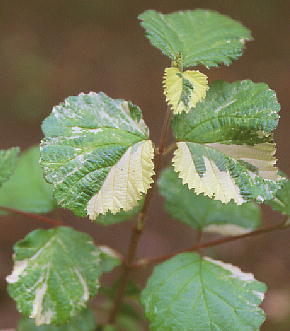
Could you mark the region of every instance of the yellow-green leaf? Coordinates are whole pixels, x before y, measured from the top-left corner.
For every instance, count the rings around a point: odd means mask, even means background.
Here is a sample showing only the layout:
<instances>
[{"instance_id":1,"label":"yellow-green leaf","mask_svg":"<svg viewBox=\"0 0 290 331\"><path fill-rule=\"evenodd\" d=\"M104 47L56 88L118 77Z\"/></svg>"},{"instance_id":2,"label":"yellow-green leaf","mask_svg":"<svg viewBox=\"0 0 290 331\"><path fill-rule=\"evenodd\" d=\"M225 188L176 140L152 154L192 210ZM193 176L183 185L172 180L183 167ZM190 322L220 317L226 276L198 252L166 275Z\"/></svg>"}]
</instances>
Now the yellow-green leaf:
<instances>
[{"instance_id":1,"label":"yellow-green leaf","mask_svg":"<svg viewBox=\"0 0 290 331\"><path fill-rule=\"evenodd\" d=\"M172 106L173 112L174 114L178 114L183 112L187 112L205 97L208 87L207 76L198 71L194 70L189 70L182 72L177 68L172 67L170 68L166 68L165 71L163 85L164 83L164 93L166 97L168 104Z\"/></svg>"}]
</instances>

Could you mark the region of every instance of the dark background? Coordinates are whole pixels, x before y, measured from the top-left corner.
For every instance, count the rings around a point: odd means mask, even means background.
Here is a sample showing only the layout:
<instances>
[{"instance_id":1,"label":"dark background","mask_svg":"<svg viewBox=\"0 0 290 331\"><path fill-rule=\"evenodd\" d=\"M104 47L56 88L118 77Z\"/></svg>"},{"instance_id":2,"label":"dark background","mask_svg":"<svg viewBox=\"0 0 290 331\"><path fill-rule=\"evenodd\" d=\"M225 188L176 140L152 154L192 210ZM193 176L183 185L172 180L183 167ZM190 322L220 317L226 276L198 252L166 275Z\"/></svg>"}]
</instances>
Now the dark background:
<instances>
[{"instance_id":1,"label":"dark background","mask_svg":"<svg viewBox=\"0 0 290 331\"><path fill-rule=\"evenodd\" d=\"M42 119L48 115L53 105L57 104L67 96L90 91L103 91L112 97L130 100L139 105L143 111L145 120L151 129L151 136L154 141L158 139L165 107L161 84L164 67L170 63L157 49L151 47L137 21L137 15L147 8L167 12L182 9L207 8L216 10L239 20L252 30L255 41L248 43L244 56L231 66L208 70L201 68L209 77L209 81L220 79L231 81L251 78L255 82L265 81L276 91L282 107L280 124L276 136L278 147L278 166L289 175L289 124L290 116L288 111L290 49L289 42L289 15L290 3L285 0L245 0L241 1L211 0L122 1L112 0L50 0L0 1L0 46L1 86L0 149L18 145L23 149L39 142L42 136L40 125ZM283 231L229 244L205 251L212 256L240 266L243 271L254 273L257 279L270 286L263 306L269 316L261 330L290 331L290 268L289 231ZM170 219L160 208L161 198L157 198L151 208L145 233L142 239L138 255L143 257L169 253L192 245L195 240L195 232L184 225ZM12 244L22 238L30 231L43 225L15 216L0 217L0 328L15 327L19 318L13 301L7 297L4 278L11 270ZM75 219L71 213L65 211L62 215L64 222L91 234L98 243L107 244L125 253L132 223L128 222L116 226L102 227L83 220ZM264 209L264 224L273 224L282 217L268 209ZM152 271L146 268L137 278L144 278ZM215 235L206 235L204 240L213 239Z\"/></svg>"}]
</instances>

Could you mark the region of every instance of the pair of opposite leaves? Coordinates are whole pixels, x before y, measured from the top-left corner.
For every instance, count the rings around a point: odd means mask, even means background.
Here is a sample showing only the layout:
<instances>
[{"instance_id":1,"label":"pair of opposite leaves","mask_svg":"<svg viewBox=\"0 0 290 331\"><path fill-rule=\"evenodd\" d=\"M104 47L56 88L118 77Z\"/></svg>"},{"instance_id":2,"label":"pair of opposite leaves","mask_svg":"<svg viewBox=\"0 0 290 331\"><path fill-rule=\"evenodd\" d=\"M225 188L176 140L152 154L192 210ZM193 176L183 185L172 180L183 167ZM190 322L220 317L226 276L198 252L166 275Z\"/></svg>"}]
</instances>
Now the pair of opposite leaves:
<instances>
[{"instance_id":1,"label":"pair of opposite leaves","mask_svg":"<svg viewBox=\"0 0 290 331\"><path fill-rule=\"evenodd\" d=\"M177 141L177 148L173 161L174 168L185 183L197 193L202 193L226 203L232 200L239 204L251 199L256 199L260 201L272 199L280 185L274 158L275 148L271 134L277 125L279 106L274 92L269 89L266 84L256 84L250 81L243 81L230 84L223 82L214 82L207 93L207 77L197 71L188 70L183 72L176 68L166 68L165 73L164 86L168 103L172 106L175 115L172 122L173 131ZM41 145L41 163L47 181L53 184L55 198L60 205L70 209L79 216L89 215L92 220L108 212L115 213L132 209L147 191L152 183L154 148L139 108L128 101L111 99L103 93L90 93L67 98L65 102L54 108L51 115L44 121L43 126L45 137ZM210 67L223 63L228 65L243 53L244 41L251 38L250 31L238 22L212 11L202 10L194 10L163 15L154 11L146 11L139 17L150 42L173 60L181 58L184 68L201 64Z\"/></svg>"}]
</instances>

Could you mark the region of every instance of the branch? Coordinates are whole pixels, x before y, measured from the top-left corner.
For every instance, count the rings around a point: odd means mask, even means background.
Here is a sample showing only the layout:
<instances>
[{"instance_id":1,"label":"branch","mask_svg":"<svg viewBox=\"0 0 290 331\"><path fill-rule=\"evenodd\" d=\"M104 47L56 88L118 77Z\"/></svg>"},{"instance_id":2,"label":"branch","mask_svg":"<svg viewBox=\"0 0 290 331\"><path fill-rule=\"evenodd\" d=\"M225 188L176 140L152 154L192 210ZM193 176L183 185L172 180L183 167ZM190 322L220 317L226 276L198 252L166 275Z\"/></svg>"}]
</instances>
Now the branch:
<instances>
[{"instance_id":1,"label":"branch","mask_svg":"<svg viewBox=\"0 0 290 331\"><path fill-rule=\"evenodd\" d=\"M155 172L154 181L151 188L148 192L145 198L144 204L138 216L138 219L132 230L131 237L128 249L126 261L123 265L123 269L121 274L120 283L116 293L116 296L114 300L112 309L109 315L108 324L114 325L116 317L120 307L125 291L129 278L132 267L136 254L139 242L143 232L148 209L152 198L152 193L156 183L156 180L160 172L162 163L162 159L164 151L170 125L171 111L170 107L167 107L167 111L164 120L160 137L159 143L155 153L154 162L154 168Z\"/></svg>"},{"instance_id":2,"label":"branch","mask_svg":"<svg viewBox=\"0 0 290 331\"><path fill-rule=\"evenodd\" d=\"M267 233L288 228L290 224L288 216L287 218L277 225L266 227L247 233L239 235L226 237L222 238L216 240L198 244L194 246L175 253L149 259L141 259L130 267L134 268L143 267L152 264L158 263L166 260L179 254L187 252L196 251L203 248L211 247L234 241Z\"/></svg>"},{"instance_id":3,"label":"branch","mask_svg":"<svg viewBox=\"0 0 290 331\"><path fill-rule=\"evenodd\" d=\"M33 213L21 211L16 209L0 206L0 210L15 214L20 215L28 219L32 219L49 224L54 226L58 226L62 225L62 222L58 220L54 219L48 217Z\"/></svg>"}]
</instances>

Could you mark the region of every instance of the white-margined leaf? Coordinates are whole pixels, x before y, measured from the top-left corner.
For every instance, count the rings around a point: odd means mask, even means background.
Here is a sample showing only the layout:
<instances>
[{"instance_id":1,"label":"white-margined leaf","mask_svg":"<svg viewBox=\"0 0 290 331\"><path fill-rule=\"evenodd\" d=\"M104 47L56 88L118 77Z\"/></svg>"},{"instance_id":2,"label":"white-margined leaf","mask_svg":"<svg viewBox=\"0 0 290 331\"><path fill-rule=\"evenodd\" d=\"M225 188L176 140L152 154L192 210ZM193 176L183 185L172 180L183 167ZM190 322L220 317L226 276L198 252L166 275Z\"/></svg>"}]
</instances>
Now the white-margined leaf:
<instances>
[{"instance_id":1,"label":"white-margined leaf","mask_svg":"<svg viewBox=\"0 0 290 331\"><path fill-rule=\"evenodd\" d=\"M226 203L232 200L239 205L251 199L262 201L272 198L283 182L278 174L278 170L275 166L276 160L274 155L276 150L272 135L272 131L276 128L279 117L278 113L280 109L275 93L264 83L256 83L246 80L233 83L218 81L212 83L205 99L199 103L186 114L176 115L173 120L173 129L177 142L178 147L173 158L173 164L184 184L186 184L198 194L202 193Z\"/></svg>"},{"instance_id":2,"label":"white-margined leaf","mask_svg":"<svg viewBox=\"0 0 290 331\"><path fill-rule=\"evenodd\" d=\"M145 309L145 314L150 323L150 331L180 331L231 330L258 331L265 318L264 313L259 306L263 300L266 287L263 283L256 281L252 274L244 273L237 267L193 253L182 253L166 261L155 268L141 296L141 300Z\"/></svg>"},{"instance_id":3,"label":"white-margined leaf","mask_svg":"<svg viewBox=\"0 0 290 331\"><path fill-rule=\"evenodd\" d=\"M165 199L165 208L173 218L179 220L195 229L211 232L216 232L225 235L235 235L249 232L257 228L261 222L261 212L259 206L253 202L246 203L239 206L233 202L226 204L203 195L204 194L196 195L193 190L188 189L188 185L183 185L181 180L171 167L163 171L158 182L159 190L161 194Z\"/></svg>"},{"instance_id":4,"label":"white-margined leaf","mask_svg":"<svg viewBox=\"0 0 290 331\"><path fill-rule=\"evenodd\" d=\"M152 45L160 49L163 54L174 60L180 58L184 67L195 66L201 64L207 67L217 66L221 64L229 65L242 54L245 41L251 40L251 32L239 22L217 12L203 9L194 10L180 11L168 14L163 14L153 10L147 10L139 16L142 25L146 32L146 36L150 41Z\"/></svg>"},{"instance_id":5,"label":"white-margined leaf","mask_svg":"<svg viewBox=\"0 0 290 331\"><path fill-rule=\"evenodd\" d=\"M198 71L193 70L189 70L182 72L177 68L171 67L173 68L166 68L163 82L164 88L164 93L166 97L168 104L172 106L173 112L174 114L178 114L184 112L188 112L191 108L196 106L196 104L204 98L208 89L207 76L203 74Z\"/></svg>"},{"instance_id":6,"label":"white-margined leaf","mask_svg":"<svg viewBox=\"0 0 290 331\"><path fill-rule=\"evenodd\" d=\"M75 316L86 307L88 300L95 295L99 287L99 278L102 271L102 261L100 255L100 249L94 245L92 239L89 235L74 230L68 227L59 227L48 230L36 230L27 235L23 240L16 243L14 247L14 268L11 274L7 278L9 295L16 301L18 311L27 317L34 319L36 325L49 324L60 324L65 323Z\"/></svg>"},{"instance_id":7,"label":"white-margined leaf","mask_svg":"<svg viewBox=\"0 0 290 331\"><path fill-rule=\"evenodd\" d=\"M0 186L6 181L9 179L9 178L13 173L16 167L18 154L19 154L19 149L18 147L14 147L6 150L0 150Z\"/></svg>"},{"instance_id":8,"label":"white-margined leaf","mask_svg":"<svg viewBox=\"0 0 290 331\"><path fill-rule=\"evenodd\" d=\"M122 210L127 211L132 209L147 191L152 182L152 177L154 173L152 160L154 153L153 145L149 137L148 129L142 118L140 109L131 103L120 99L112 99L103 93L91 93L68 98L58 106L54 107L52 113L44 122L42 126L45 137L41 145L41 163L47 181L53 184L55 198L61 206L71 209L76 215L83 216L88 214L90 219L95 220L98 216L109 212L116 213Z\"/></svg>"}]
</instances>

